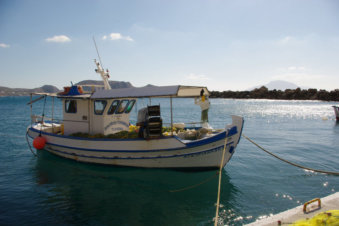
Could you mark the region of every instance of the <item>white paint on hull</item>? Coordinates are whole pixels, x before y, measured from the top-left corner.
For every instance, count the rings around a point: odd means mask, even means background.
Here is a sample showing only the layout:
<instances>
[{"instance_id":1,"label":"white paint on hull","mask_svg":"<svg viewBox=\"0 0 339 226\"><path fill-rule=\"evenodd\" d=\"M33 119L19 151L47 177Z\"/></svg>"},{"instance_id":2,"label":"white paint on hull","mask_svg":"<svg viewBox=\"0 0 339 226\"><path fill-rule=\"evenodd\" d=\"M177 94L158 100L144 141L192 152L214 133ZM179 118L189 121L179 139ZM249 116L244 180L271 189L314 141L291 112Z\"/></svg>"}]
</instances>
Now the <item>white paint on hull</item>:
<instances>
[{"instance_id":1,"label":"white paint on hull","mask_svg":"<svg viewBox=\"0 0 339 226\"><path fill-rule=\"evenodd\" d=\"M147 140L143 139L129 139L125 140L113 139L86 139L52 134L42 132L42 136L46 137L47 143L44 149L59 156L83 162L114 165L153 168L190 168L219 167L225 140L225 136L226 132L224 131L213 136L196 141L185 143L174 137ZM228 138L225 156L224 165L230 160L239 141L243 124L243 118L236 116L232 116L233 124L228 126L231 132ZM32 139L39 135L39 131L29 127L28 134Z\"/></svg>"}]
</instances>

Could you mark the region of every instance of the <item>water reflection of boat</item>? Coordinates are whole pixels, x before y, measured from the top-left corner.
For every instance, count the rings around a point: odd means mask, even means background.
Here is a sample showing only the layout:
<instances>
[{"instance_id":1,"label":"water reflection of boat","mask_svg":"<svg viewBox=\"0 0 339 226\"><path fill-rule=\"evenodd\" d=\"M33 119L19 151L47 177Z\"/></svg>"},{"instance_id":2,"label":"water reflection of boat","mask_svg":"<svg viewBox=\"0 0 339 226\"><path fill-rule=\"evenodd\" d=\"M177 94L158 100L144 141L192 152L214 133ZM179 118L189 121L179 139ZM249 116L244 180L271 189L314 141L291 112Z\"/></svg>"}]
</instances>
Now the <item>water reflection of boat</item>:
<instances>
[{"instance_id":1,"label":"water reflection of boat","mask_svg":"<svg viewBox=\"0 0 339 226\"><path fill-rule=\"evenodd\" d=\"M81 86L65 87L65 91L57 94L37 94L42 96L30 102L31 106L37 100L50 96L60 98L63 105L63 121L50 120L48 122L44 116L31 115L32 121L31 125L27 130L27 135L34 139L33 145L38 149L44 149L56 155L82 162L126 166L150 168L216 168L227 163L231 158L240 139L243 126L243 118L238 116L232 116L232 124L228 125L223 129L213 129L205 122L197 127L188 126L187 123L173 123L172 98L195 98L200 97L204 100L202 93L208 97L209 93L206 87L180 86L149 86L137 88L111 89L108 82L108 73L101 68L100 64L96 62L98 72L103 77L105 89L94 89L88 92ZM159 105L152 105L139 110L137 124L130 125L130 114L138 99L139 98L169 98L171 111L170 126L164 129ZM225 158L221 164L222 151L225 151Z\"/></svg>"},{"instance_id":2,"label":"water reflection of boat","mask_svg":"<svg viewBox=\"0 0 339 226\"><path fill-rule=\"evenodd\" d=\"M339 107L337 106L332 106L334 109L335 114L337 122L338 120L339 122Z\"/></svg>"},{"instance_id":3,"label":"water reflection of boat","mask_svg":"<svg viewBox=\"0 0 339 226\"><path fill-rule=\"evenodd\" d=\"M41 184L38 189L40 202L45 206L49 215L43 218L53 218L54 222L58 222L70 224L96 224L107 225L112 224L119 225L210 225L215 212L215 196L218 177L214 178L208 182L189 190L178 192L169 192L172 190L197 184L206 178L213 176L216 172L210 171L192 172L188 171L180 172L171 170L122 167L111 167L103 165L87 164L82 164L69 160L59 158L47 152L39 152L35 170L37 183ZM232 183L227 171L223 171L222 209L224 213L235 212L236 198L239 191ZM231 218L224 221L231 222Z\"/></svg>"}]
</instances>

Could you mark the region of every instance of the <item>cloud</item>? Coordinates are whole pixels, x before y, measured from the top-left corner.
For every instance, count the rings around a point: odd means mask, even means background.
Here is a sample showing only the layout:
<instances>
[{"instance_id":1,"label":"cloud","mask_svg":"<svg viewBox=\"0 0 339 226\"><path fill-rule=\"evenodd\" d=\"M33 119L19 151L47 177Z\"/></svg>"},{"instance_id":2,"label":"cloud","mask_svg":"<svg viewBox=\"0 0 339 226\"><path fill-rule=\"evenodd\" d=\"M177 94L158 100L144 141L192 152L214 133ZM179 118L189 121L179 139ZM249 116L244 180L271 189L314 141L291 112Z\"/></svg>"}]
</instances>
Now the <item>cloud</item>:
<instances>
[{"instance_id":1,"label":"cloud","mask_svg":"<svg viewBox=\"0 0 339 226\"><path fill-rule=\"evenodd\" d=\"M302 66L291 66L287 68L287 71L302 72L306 71L306 68Z\"/></svg>"},{"instance_id":2,"label":"cloud","mask_svg":"<svg viewBox=\"0 0 339 226\"><path fill-rule=\"evenodd\" d=\"M101 38L104 40L110 39L108 40L124 40L133 42L134 40L129 36L124 36L119 33L110 33L112 34L107 35L109 36L105 35Z\"/></svg>"},{"instance_id":3,"label":"cloud","mask_svg":"<svg viewBox=\"0 0 339 226\"><path fill-rule=\"evenodd\" d=\"M303 67L304 66L289 66L291 67L282 68L278 69L276 75L273 76L272 79L277 80L282 80L292 82L297 84L301 86L314 87L330 87L330 82L332 78L331 79L332 76L324 74L314 73L311 69Z\"/></svg>"},{"instance_id":4,"label":"cloud","mask_svg":"<svg viewBox=\"0 0 339 226\"><path fill-rule=\"evenodd\" d=\"M52 42L61 43L70 42L71 40L70 38L64 35L58 35L60 36L56 36L50 37L45 39L46 42Z\"/></svg>"},{"instance_id":5,"label":"cloud","mask_svg":"<svg viewBox=\"0 0 339 226\"><path fill-rule=\"evenodd\" d=\"M279 40L278 39L278 43L282 44L286 44L290 42L292 41L290 40L294 39L290 36L287 36L283 38Z\"/></svg>"},{"instance_id":6,"label":"cloud","mask_svg":"<svg viewBox=\"0 0 339 226\"><path fill-rule=\"evenodd\" d=\"M9 48L11 46L9 45L4 43L0 43L0 47L3 48Z\"/></svg>"},{"instance_id":7,"label":"cloud","mask_svg":"<svg viewBox=\"0 0 339 226\"><path fill-rule=\"evenodd\" d=\"M323 78L325 76L323 75L318 75L309 73L293 72L289 72L291 73L280 74L273 76L273 79L278 80L282 80L294 82L298 83L302 82L306 83L312 80L319 79Z\"/></svg>"},{"instance_id":8,"label":"cloud","mask_svg":"<svg viewBox=\"0 0 339 226\"><path fill-rule=\"evenodd\" d=\"M208 76L204 74L188 73L190 74L182 74L178 80L180 84L186 84L192 86L205 86L210 87L215 86L215 82L213 78Z\"/></svg>"},{"instance_id":9,"label":"cloud","mask_svg":"<svg viewBox=\"0 0 339 226\"><path fill-rule=\"evenodd\" d=\"M198 74L191 73L185 77L189 80L201 81L205 81L210 79L205 75L201 74L200 75Z\"/></svg>"}]
</instances>

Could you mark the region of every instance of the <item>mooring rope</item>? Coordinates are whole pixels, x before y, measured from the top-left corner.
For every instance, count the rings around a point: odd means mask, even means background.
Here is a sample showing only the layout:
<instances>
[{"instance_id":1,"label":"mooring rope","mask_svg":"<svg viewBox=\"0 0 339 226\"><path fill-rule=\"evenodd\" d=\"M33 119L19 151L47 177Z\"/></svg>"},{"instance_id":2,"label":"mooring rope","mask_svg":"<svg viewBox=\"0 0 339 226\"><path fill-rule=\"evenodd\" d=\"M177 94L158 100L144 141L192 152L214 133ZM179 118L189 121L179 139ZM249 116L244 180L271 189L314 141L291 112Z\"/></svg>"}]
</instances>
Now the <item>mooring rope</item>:
<instances>
[{"instance_id":1,"label":"mooring rope","mask_svg":"<svg viewBox=\"0 0 339 226\"><path fill-rule=\"evenodd\" d=\"M35 151L33 151L28 139L28 130L27 128L26 136L26 140L29 147L32 153L36 158L37 156L36 152L35 154L34 152Z\"/></svg>"},{"instance_id":2,"label":"mooring rope","mask_svg":"<svg viewBox=\"0 0 339 226\"><path fill-rule=\"evenodd\" d=\"M307 167L291 162L280 157L270 152L256 143L252 140L243 134L242 135L243 137L259 148L267 153L280 160L289 164L303 169L312 171L326 174L335 175L339 176L339 172L327 171L315 169Z\"/></svg>"},{"instance_id":3,"label":"mooring rope","mask_svg":"<svg viewBox=\"0 0 339 226\"><path fill-rule=\"evenodd\" d=\"M228 131L227 129L226 134L224 148L223 150L221 162L220 161L219 173L218 190L217 198L216 209L215 221L214 225L217 226L218 220L219 210L220 196L221 184L221 180L223 165L225 153L227 145L227 139Z\"/></svg>"},{"instance_id":4,"label":"mooring rope","mask_svg":"<svg viewBox=\"0 0 339 226\"><path fill-rule=\"evenodd\" d=\"M175 192L179 192L187 190L192 189L208 182L212 179L217 175L218 175L218 170L217 172L208 178L196 184L192 185L182 188L173 190L169 190L169 192L173 193Z\"/></svg>"}]
</instances>

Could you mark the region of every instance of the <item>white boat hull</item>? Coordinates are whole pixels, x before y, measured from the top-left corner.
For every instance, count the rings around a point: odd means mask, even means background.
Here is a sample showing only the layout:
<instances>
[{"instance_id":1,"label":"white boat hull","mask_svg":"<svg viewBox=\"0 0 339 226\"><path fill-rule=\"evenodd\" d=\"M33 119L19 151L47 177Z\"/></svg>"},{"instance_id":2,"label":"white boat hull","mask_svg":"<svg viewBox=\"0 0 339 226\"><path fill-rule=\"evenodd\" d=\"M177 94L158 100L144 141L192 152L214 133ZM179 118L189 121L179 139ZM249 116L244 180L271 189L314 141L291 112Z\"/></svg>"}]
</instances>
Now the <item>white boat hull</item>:
<instances>
[{"instance_id":1,"label":"white boat hull","mask_svg":"<svg viewBox=\"0 0 339 226\"><path fill-rule=\"evenodd\" d=\"M332 106L334 109L335 114L337 122L338 120L339 122L339 107L337 106Z\"/></svg>"},{"instance_id":2,"label":"white boat hull","mask_svg":"<svg viewBox=\"0 0 339 226\"><path fill-rule=\"evenodd\" d=\"M142 139L92 139L58 135L51 133L42 131L41 134L46 140L45 150L62 157L82 162L123 166L151 168L219 168L224 148L226 134L226 130L212 136L195 141L185 142L174 136L148 140ZM227 126L228 135L223 166L230 160L240 139L243 126L243 118L238 116L232 116L233 123ZM28 128L28 135L33 139L40 135L40 130L33 126Z\"/></svg>"}]
</instances>

